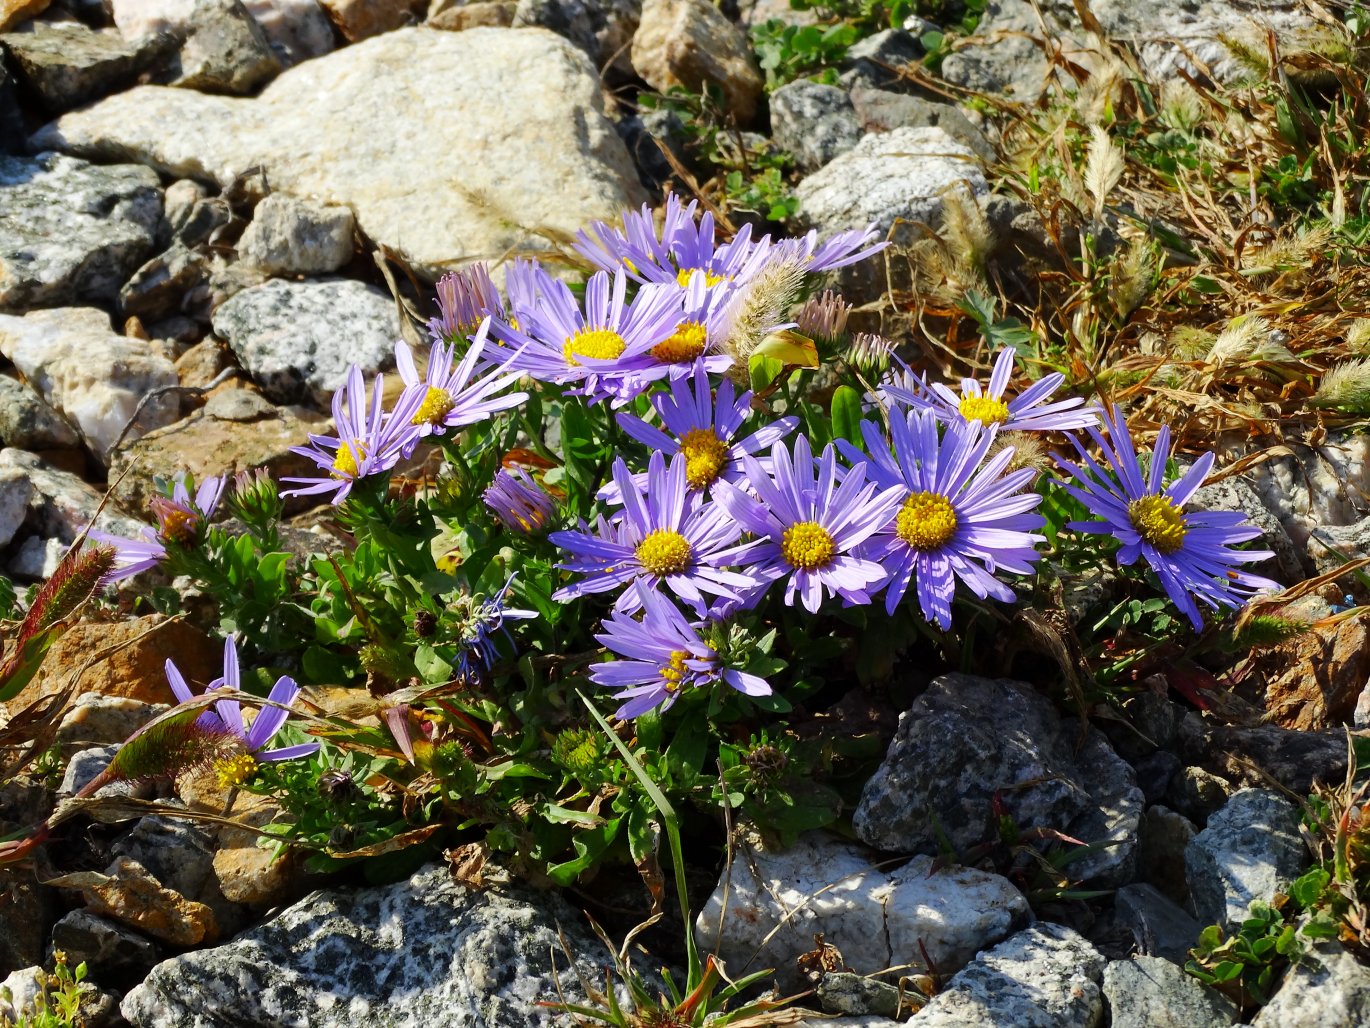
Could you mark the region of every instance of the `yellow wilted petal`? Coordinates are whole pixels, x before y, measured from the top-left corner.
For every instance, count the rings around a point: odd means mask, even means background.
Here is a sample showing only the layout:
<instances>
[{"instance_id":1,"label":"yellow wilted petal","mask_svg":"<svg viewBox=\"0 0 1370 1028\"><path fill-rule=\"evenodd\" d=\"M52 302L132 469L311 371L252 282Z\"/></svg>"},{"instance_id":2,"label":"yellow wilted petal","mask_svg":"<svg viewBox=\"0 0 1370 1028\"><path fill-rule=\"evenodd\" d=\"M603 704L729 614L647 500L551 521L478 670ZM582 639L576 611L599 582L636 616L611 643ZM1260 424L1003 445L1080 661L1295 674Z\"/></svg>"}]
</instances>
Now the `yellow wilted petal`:
<instances>
[{"instance_id":1,"label":"yellow wilted petal","mask_svg":"<svg viewBox=\"0 0 1370 1028\"><path fill-rule=\"evenodd\" d=\"M793 330L785 329L769 333L753 351L753 355L768 356L779 360L789 366L809 368L817 368L820 362L816 345L812 339Z\"/></svg>"}]
</instances>

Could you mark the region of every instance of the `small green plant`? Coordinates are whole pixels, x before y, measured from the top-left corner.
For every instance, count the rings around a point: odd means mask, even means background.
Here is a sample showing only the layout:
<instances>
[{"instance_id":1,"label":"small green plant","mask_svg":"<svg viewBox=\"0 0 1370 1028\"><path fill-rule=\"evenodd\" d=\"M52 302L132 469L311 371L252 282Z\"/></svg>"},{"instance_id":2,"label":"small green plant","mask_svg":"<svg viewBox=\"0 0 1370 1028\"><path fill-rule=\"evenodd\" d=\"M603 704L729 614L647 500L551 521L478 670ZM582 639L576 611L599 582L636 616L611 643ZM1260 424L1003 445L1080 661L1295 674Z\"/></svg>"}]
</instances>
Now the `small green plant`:
<instances>
[{"instance_id":1,"label":"small green plant","mask_svg":"<svg viewBox=\"0 0 1370 1028\"><path fill-rule=\"evenodd\" d=\"M54 966L53 972L45 977L31 1007L15 1011L18 1018L15 1022L0 1014L0 1028L80 1028L85 1022L81 1015L81 1009L86 990L81 989L87 974L87 966L83 961L73 969L69 968L66 954L59 950L53 954Z\"/></svg>"},{"instance_id":2,"label":"small green plant","mask_svg":"<svg viewBox=\"0 0 1370 1028\"><path fill-rule=\"evenodd\" d=\"M839 23L825 26L792 24L779 19L771 19L751 29L751 40L766 78L766 90L771 92L783 85L807 77L826 84L836 83L837 68L846 57L848 48L858 39L858 29L851 24Z\"/></svg>"},{"instance_id":3,"label":"small green plant","mask_svg":"<svg viewBox=\"0 0 1370 1028\"><path fill-rule=\"evenodd\" d=\"M1321 908L1332 876L1317 866L1292 883L1288 895L1277 894L1272 903L1252 902L1248 916L1234 934L1228 936L1218 924L1204 928L1185 968L1194 977L1227 993L1245 1010L1267 1004L1288 965L1301 959L1308 941L1337 937L1336 919ZM1306 912L1311 915L1296 923L1298 914Z\"/></svg>"}]
</instances>

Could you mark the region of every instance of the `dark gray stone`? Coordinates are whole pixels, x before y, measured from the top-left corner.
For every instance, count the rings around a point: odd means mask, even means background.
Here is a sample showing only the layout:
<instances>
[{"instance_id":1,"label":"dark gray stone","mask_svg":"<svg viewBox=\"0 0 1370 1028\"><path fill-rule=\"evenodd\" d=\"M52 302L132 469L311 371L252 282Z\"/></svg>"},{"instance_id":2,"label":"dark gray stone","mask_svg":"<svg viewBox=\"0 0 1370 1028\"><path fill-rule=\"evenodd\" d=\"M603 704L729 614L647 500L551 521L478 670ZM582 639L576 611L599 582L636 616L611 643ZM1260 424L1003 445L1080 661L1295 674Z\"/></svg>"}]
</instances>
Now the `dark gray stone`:
<instances>
[{"instance_id":1,"label":"dark gray stone","mask_svg":"<svg viewBox=\"0 0 1370 1028\"><path fill-rule=\"evenodd\" d=\"M393 1025L442 1025L446 1028L548 1028L565 1023L565 1017L536 1005L539 1000L557 1000L553 954L567 998L580 998L577 970L589 981L601 983L602 946L583 926L583 917L556 894L515 887L473 891L455 882L445 867L430 867L399 883L381 887L319 890L225 945L186 954L164 962L123 999L122 1014L137 1028L217 1028L245 1024L268 1028L307 1024L321 1028ZM563 954L557 930L561 930L573 957Z\"/></svg>"},{"instance_id":2,"label":"dark gray stone","mask_svg":"<svg viewBox=\"0 0 1370 1028\"><path fill-rule=\"evenodd\" d=\"M1161 802L1177 772L1183 767L1182 762L1172 752L1165 750L1157 750L1149 754L1130 761L1134 769L1138 785L1148 805Z\"/></svg>"},{"instance_id":3,"label":"dark gray stone","mask_svg":"<svg viewBox=\"0 0 1370 1028\"><path fill-rule=\"evenodd\" d=\"M1347 751L1345 737L1342 731L1300 731L1269 724L1247 726L1214 724L1195 712L1190 712L1182 722L1178 738L1180 755L1189 761L1231 781L1256 783L1262 781L1249 770L1252 764L1284 787L1298 794L1307 794L1315 783L1341 783L1346 775ZM1182 806L1170 804L1193 818Z\"/></svg>"},{"instance_id":4,"label":"dark gray stone","mask_svg":"<svg viewBox=\"0 0 1370 1028\"><path fill-rule=\"evenodd\" d=\"M1115 843L1070 865L1075 878L1121 885L1131 879L1142 799L1130 767L1111 750L1102 735L1091 729L1080 747L1078 722L1062 720L1048 699L1023 683L953 674L938 677L902 718L884 762L866 785L852 823L857 836L869 844L889 851L938 854L944 838L958 853L996 837L995 800L1020 829L1051 828L1088 842Z\"/></svg>"},{"instance_id":5,"label":"dark gray stone","mask_svg":"<svg viewBox=\"0 0 1370 1028\"><path fill-rule=\"evenodd\" d=\"M135 272L119 293L120 311L126 316L135 316L147 320L155 320L179 311L187 294L206 279L205 259L202 255L178 243L150 260Z\"/></svg>"},{"instance_id":6,"label":"dark gray stone","mask_svg":"<svg viewBox=\"0 0 1370 1028\"><path fill-rule=\"evenodd\" d=\"M22 383L5 375L0 375L0 444L25 450L68 449L78 447L81 441L75 430L32 390Z\"/></svg>"},{"instance_id":7,"label":"dark gray stone","mask_svg":"<svg viewBox=\"0 0 1370 1028\"><path fill-rule=\"evenodd\" d=\"M1078 933L1061 925L1041 922L979 955L972 963L952 977L944 989L932 998L912 1022L920 1028L969 1028L973 1026L1012 1026L1016 1028L1097 1028L1105 1010L1100 985L1106 961L1098 951Z\"/></svg>"},{"instance_id":8,"label":"dark gray stone","mask_svg":"<svg viewBox=\"0 0 1370 1028\"><path fill-rule=\"evenodd\" d=\"M1138 878L1153 885L1175 902L1185 906L1189 903L1189 895L1184 866L1186 848L1198 830L1192 821L1180 814L1159 804L1148 807L1141 821L1138 840Z\"/></svg>"},{"instance_id":9,"label":"dark gray stone","mask_svg":"<svg viewBox=\"0 0 1370 1028\"><path fill-rule=\"evenodd\" d=\"M226 340L267 397L278 403L291 403L309 396L325 404L343 383L349 368L355 362L367 376L393 362L393 345L401 335L392 299L378 289L359 282L344 280L293 282L275 280L242 290L215 310L212 321L215 332Z\"/></svg>"},{"instance_id":10,"label":"dark gray stone","mask_svg":"<svg viewBox=\"0 0 1370 1028\"><path fill-rule=\"evenodd\" d=\"M1209 817L1226 803L1232 791L1232 786L1227 780L1197 766L1180 767L1172 776L1162 800L1166 806L1182 814L1199 826L1205 825Z\"/></svg>"},{"instance_id":11,"label":"dark gray stone","mask_svg":"<svg viewBox=\"0 0 1370 1028\"><path fill-rule=\"evenodd\" d=\"M21 153L26 151L26 132L23 118L16 95L16 86L14 73L9 69L6 56L0 51L0 155Z\"/></svg>"},{"instance_id":12,"label":"dark gray stone","mask_svg":"<svg viewBox=\"0 0 1370 1028\"><path fill-rule=\"evenodd\" d=\"M642 11L642 0L519 0L513 18L513 27L540 26L561 35L588 54L598 70L609 67L624 75L633 75L633 70L629 58L630 44L640 22Z\"/></svg>"},{"instance_id":13,"label":"dark gray stone","mask_svg":"<svg viewBox=\"0 0 1370 1028\"><path fill-rule=\"evenodd\" d=\"M771 95L770 105L772 136L776 144L793 155L798 168L805 173L816 170L858 143L862 134L851 100L843 89L806 80L800 80L783 85Z\"/></svg>"},{"instance_id":14,"label":"dark gray stone","mask_svg":"<svg viewBox=\"0 0 1370 1028\"><path fill-rule=\"evenodd\" d=\"M157 944L128 928L79 908L67 914L54 925L52 932L53 947L66 951L71 967L84 960L99 979L106 979L116 976L142 977L160 958L161 952Z\"/></svg>"},{"instance_id":15,"label":"dark gray stone","mask_svg":"<svg viewBox=\"0 0 1370 1028\"><path fill-rule=\"evenodd\" d=\"M911 88L912 84L898 74L897 70L921 60L925 52L920 40L910 32L903 29L887 29L858 41L848 51L845 69L840 76L840 84L849 89L859 86L898 89Z\"/></svg>"},{"instance_id":16,"label":"dark gray stone","mask_svg":"<svg viewBox=\"0 0 1370 1028\"><path fill-rule=\"evenodd\" d=\"M1171 962L1157 957L1141 956L1110 963L1104 970L1103 989L1110 1010L1112 1028L1225 1028L1238 1020L1238 1010L1234 1002L1215 990L1204 985Z\"/></svg>"},{"instance_id":17,"label":"dark gray stone","mask_svg":"<svg viewBox=\"0 0 1370 1028\"><path fill-rule=\"evenodd\" d=\"M921 97L856 85L851 91L850 99L861 129L868 132L883 132L904 127L940 127L956 140L967 146L986 162L993 162L997 157L996 151L980 130L961 110L950 104L933 101Z\"/></svg>"},{"instance_id":18,"label":"dark gray stone","mask_svg":"<svg viewBox=\"0 0 1370 1028\"><path fill-rule=\"evenodd\" d=\"M133 165L96 165L54 153L43 153L31 158L0 157L0 312L72 304L83 300L112 301L122 284L150 251L161 214L161 194L158 177L150 168Z\"/></svg>"},{"instance_id":19,"label":"dark gray stone","mask_svg":"<svg viewBox=\"0 0 1370 1028\"><path fill-rule=\"evenodd\" d=\"M1199 922L1228 928L1246 919L1252 901L1270 902L1277 892L1283 892L1312 862L1300 835L1297 808L1277 793L1262 789L1246 789L1235 792L1226 805L1209 819L1207 827L1190 841L1185 851L1185 867L1191 897Z\"/></svg>"},{"instance_id":20,"label":"dark gray stone","mask_svg":"<svg viewBox=\"0 0 1370 1028\"><path fill-rule=\"evenodd\" d=\"M850 1015L872 1014L892 1018L897 1017L900 1006L900 993L897 987L888 983L849 972L829 972L822 975L817 987L817 996L824 1012L829 1014Z\"/></svg>"},{"instance_id":21,"label":"dark gray stone","mask_svg":"<svg viewBox=\"0 0 1370 1028\"><path fill-rule=\"evenodd\" d=\"M1202 927L1194 917L1150 884L1134 883L1118 889L1114 897L1116 921L1133 935L1137 952L1144 955L1160 957L1182 966L1188 959L1189 950L1196 945Z\"/></svg>"},{"instance_id":22,"label":"dark gray stone","mask_svg":"<svg viewBox=\"0 0 1370 1028\"><path fill-rule=\"evenodd\" d=\"M281 72L282 66L266 35L239 0L196 0L189 22L189 30L177 58L173 85L205 92L247 95Z\"/></svg>"},{"instance_id":23,"label":"dark gray stone","mask_svg":"<svg viewBox=\"0 0 1370 1028\"><path fill-rule=\"evenodd\" d=\"M79 23L34 21L27 24L24 31L0 35L0 43L8 54L20 80L47 113L57 114L133 84L139 74L155 66L175 49L176 40L169 36L150 36L128 42L116 31L95 32Z\"/></svg>"}]
</instances>

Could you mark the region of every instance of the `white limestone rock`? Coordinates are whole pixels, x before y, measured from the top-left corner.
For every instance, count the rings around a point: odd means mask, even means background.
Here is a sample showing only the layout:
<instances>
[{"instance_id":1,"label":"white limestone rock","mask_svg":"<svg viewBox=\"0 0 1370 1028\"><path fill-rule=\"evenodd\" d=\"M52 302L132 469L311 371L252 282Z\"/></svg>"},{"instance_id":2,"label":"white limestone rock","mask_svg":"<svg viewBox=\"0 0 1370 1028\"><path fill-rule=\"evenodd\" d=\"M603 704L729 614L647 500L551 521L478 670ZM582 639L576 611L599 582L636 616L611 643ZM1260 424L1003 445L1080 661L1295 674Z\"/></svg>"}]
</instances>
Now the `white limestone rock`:
<instances>
[{"instance_id":1,"label":"white limestone rock","mask_svg":"<svg viewBox=\"0 0 1370 1028\"><path fill-rule=\"evenodd\" d=\"M96 510L102 498L101 492L82 480L79 476L52 466L37 455L15 448L0 449L0 475L16 470L33 485L24 525L41 539L52 539L64 550L91 521L92 512ZM118 513L107 506L94 521L96 527L109 534L132 538L138 535L142 527L141 523Z\"/></svg>"},{"instance_id":2,"label":"white limestone rock","mask_svg":"<svg viewBox=\"0 0 1370 1028\"><path fill-rule=\"evenodd\" d=\"M736 855L730 878L724 877L696 920L696 936L702 949L717 950L732 974L772 967L783 987L798 987L801 982L794 958L813 949L815 932L840 950L847 964L859 973L871 973L893 965L922 963L920 942L942 973L962 967L978 950L1002 939L1029 917L1026 900L1005 878L971 869L951 867L933 871L933 858L920 856L890 873L874 868L878 858L863 848L822 832L810 832L785 851L768 852L754 838ZM728 883L726 915L724 905L724 882Z\"/></svg>"},{"instance_id":3,"label":"white limestone rock","mask_svg":"<svg viewBox=\"0 0 1370 1028\"><path fill-rule=\"evenodd\" d=\"M98 166L56 153L41 153L31 157L0 157L0 312L94 300L111 301L130 273L139 266L152 248L162 209L158 175L149 168L126 164ZM127 155L111 155L115 161Z\"/></svg>"},{"instance_id":4,"label":"white limestone rock","mask_svg":"<svg viewBox=\"0 0 1370 1028\"><path fill-rule=\"evenodd\" d=\"M900 128L884 133L865 136L859 143L801 181L795 192L801 203L801 219L825 233L864 228L873 221L882 232L889 230L897 220L933 223L942 207L942 192L959 183L966 183L977 196L986 193L988 188L976 154L938 127Z\"/></svg>"},{"instance_id":5,"label":"white limestone rock","mask_svg":"<svg viewBox=\"0 0 1370 1028\"><path fill-rule=\"evenodd\" d=\"M1335 942L1326 942L1317 946L1305 959L1291 967L1279 989L1254 1020L1252 1028L1339 1028L1370 1023L1370 970L1349 952Z\"/></svg>"},{"instance_id":6,"label":"white limestone rock","mask_svg":"<svg viewBox=\"0 0 1370 1028\"><path fill-rule=\"evenodd\" d=\"M7 546L13 539L26 518L29 504L33 491L33 486L27 475L20 469L12 467L0 469L0 548Z\"/></svg>"},{"instance_id":7,"label":"white limestone rock","mask_svg":"<svg viewBox=\"0 0 1370 1028\"><path fill-rule=\"evenodd\" d=\"M267 397L278 403L292 403L309 396L326 407L334 391L343 384L350 366L356 363L367 377L393 361L394 344L401 334L393 300L377 288L351 280L291 282L277 279L239 292L214 312L213 330L226 340Z\"/></svg>"},{"instance_id":8,"label":"white limestone rock","mask_svg":"<svg viewBox=\"0 0 1370 1028\"><path fill-rule=\"evenodd\" d=\"M431 276L477 259L498 260L514 250L549 249L595 219L616 219L624 208L646 200L627 151L604 111L599 81L587 57L570 43L544 30L480 28L455 33L420 27L390 32L287 70L254 99L212 96L158 86L141 86L64 117L36 133L42 145L105 159L133 157L169 175L215 180L225 186L249 167L260 166L275 191L351 207L363 232Z\"/></svg>"},{"instance_id":9,"label":"white limestone rock","mask_svg":"<svg viewBox=\"0 0 1370 1028\"><path fill-rule=\"evenodd\" d=\"M344 207L321 205L273 193L258 204L251 222L238 243L238 253L269 274L318 275L336 271L351 259L354 221L351 211Z\"/></svg>"}]
</instances>

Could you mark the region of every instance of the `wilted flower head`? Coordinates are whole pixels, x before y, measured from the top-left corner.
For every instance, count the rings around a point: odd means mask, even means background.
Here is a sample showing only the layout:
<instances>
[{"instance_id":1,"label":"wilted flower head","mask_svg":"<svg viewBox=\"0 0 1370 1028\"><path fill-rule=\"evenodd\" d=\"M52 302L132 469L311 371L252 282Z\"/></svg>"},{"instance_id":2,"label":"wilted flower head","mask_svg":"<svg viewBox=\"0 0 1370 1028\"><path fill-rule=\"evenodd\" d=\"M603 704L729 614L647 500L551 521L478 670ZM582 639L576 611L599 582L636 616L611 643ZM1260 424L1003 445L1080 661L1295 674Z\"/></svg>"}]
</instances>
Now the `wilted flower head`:
<instances>
[{"instance_id":1,"label":"wilted flower head","mask_svg":"<svg viewBox=\"0 0 1370 1028\"><path fill-rule=\"evenodd\" d=\"M500 468L483 495L484 504L508 529L523 535L536 535L546 530L556 518L557 506L555 501L526 470L519 468Z\"/></svg>"},{"instance_id":2,"label":"wilted flower head","mask_svg":"<svg viewBox=\"0 0 1370 1028\"><path fill-rule=\"evenodd\" d=\"M192 501L186 479L183 475L176 481L171 497L156 496L149 503L158 520L157 537L164 542L174 542L184 545L193 542L202 523L209 520L217 510L226 481L226 476L208 476L199 486Z\"/></svg>"},{"instance_id":3,"label":"wilted flower head","mask_svg":"<svg viewBox=\"0 0 1370 1028\"><path fill-rule=\"evenodd\" d=\"M458 670L463 674L471 674L479 666L487 670L493 667L498 657L494 639L497 632L508 636L505 620L521 620L537 618L537 611L506 606L505 601L515 576L511 573L500 591L488 597L474 596L457 605L461 608L459 641L463 647Z\"/></svg>"},{"instance_id":4,"label":"wilted flower head","mask_svg":"<svg viewBox=\"0 0 1370 1028\"><path fill-rule=\"evenodd\" d=\"M488 316L503 314L502 300L484 262L478 262L458 271L448 273L438 280L436 287L440 315L428 322L429 334L435 343L454 343L471 336Z\"/></svg>"}]
</instances>

